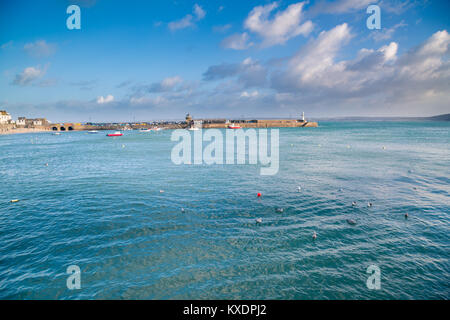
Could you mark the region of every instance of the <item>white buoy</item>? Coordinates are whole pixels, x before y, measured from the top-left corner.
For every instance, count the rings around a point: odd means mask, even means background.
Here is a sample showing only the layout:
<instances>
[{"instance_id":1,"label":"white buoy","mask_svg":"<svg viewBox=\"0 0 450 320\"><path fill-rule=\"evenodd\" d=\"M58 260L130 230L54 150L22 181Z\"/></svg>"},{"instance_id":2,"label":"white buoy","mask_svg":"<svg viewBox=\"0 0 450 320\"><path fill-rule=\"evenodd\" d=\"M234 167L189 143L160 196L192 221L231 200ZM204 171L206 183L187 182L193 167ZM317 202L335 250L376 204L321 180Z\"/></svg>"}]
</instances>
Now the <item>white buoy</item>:
<instances>
[{"instance_id":1,"label":"white buoy","mask_svg":"<svg viewBox=\"0 0 450 320\"><path fill-rule=\"evenodd\" d=\"M352 206L356 206L357 202L356 204L356 201L353 201L352 204Z\"/></svg>"},{"instance_id":2,"label":"white buoy","mask_svg":"<svg viewBox=\"0 0 450 320\"><path fill-rule=\"evenodd\" d=\"M164 193L164 190L161 190L158 192L163 193Z\"/></svg>"},{"instance_id":3,"label":"white buoy","mask_svg":"<svg viewBox=\"0 0 450 320\"><path fill-rule=\"evenodd\" d=\"M183 208L181 208L181 212L183 212L184 214L185 210L184 208Z\"/></svg>"},{"instance_id":4,"label":"white buoy","mask_svg":"<svg viewBox=\"0 0 450 320\"><path fill-rule=\"evenodd\" d=\"M301 192L302 189L301 186L298 186L297 189L298 192Z\"/></svg>"},{"instance_id":5,"label":"white buoy","mask_svg":"<svg viewBox=\"0 0 450 320\"><path fill-rule=\"evenodd\" d=\"M256 218L256 223L262 223L262 218Z\"/></svg>"},{"instance_id":6,"label":"white buoy","mask_svg":"<svg viewBox=\"0 0 450 320\"><path fill-rule=\"evenodd\" d=\"M367 206L370 207L372 207L372 203L370 202L368 202Z\"/></svg>"},{"instance_id":7,"label":"white buoy","mask_svg":"<svg viewBox=\"0 0 450 320\"><path fill-rule=\"evenodd\" d=\"M313 238L314 241L317 237L317 235L315 231L313 233L312 239Z\"/></svg>"},{"instance_id":8,"label":"white buoy","mask_svg":"<svg viewBox=\"0 0 450 320\"><path fill-rule=\"evenodd\" d=\"M18 199L14 199L9 202L14 203L21 201Z\"/></svg>"}]
</instances>

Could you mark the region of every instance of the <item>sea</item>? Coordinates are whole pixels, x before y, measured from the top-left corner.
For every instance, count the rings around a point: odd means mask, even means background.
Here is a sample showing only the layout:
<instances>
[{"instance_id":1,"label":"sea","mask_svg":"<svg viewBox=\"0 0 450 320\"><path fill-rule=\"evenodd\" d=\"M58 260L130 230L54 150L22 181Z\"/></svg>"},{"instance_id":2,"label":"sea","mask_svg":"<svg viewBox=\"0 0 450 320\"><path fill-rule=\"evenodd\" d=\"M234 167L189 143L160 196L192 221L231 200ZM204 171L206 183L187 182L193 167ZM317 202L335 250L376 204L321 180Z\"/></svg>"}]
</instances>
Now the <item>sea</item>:
<instances>
[{"instance_id":1,"label":"sea","mask_svg":"<svg viewBox=\"0 0 450 320\"><path fill-rule=\"evenodd\" d=\"M170 157L176 142L171 140L172 130L153 132L124 131L123 137L107 138L106 133L66 132L56 136L49 132L0 136L0 299L450 299L450 122L418 121L369 121L327 122L321 121L318 128L279 128L279 171L273 175L261 175L260 164L175 164Z\"/></svg>"}]
</instances>

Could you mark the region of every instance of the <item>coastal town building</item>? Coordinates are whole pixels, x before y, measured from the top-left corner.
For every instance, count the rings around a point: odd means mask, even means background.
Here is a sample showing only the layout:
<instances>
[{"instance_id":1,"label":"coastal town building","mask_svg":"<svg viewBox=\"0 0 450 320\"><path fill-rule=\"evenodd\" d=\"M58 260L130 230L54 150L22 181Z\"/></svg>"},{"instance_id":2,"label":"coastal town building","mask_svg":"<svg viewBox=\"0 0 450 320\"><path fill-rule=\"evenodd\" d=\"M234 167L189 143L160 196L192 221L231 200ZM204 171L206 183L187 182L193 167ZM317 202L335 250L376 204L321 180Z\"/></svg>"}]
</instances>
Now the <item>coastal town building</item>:
<instances>
[{"instance_id":1,"label":"coastal town building","mask_svg":"<svg viewBox=\"0 0 450 320\"><path fill-rule=\"evenodd\" d=\"M46 126L50 123L44 118L29 119L23 118L24 122L25 120L25 125L28 127L45 126Z\"/></svg>"},{"instance_id":2,"label":"coastal town building","mask_svg":"<svg viewBox=\"0 0 450 320\"><path fill-rule=\"evenodd\" d=\"M0 124L10 124L11 122L11 116L8 112L4 110L0 110Z\"/></svg>"},{"instance_id":3,"label":"coastal town building","mask_svg":"<svg viewBox=\"0 0 450 320\"><path fill-rule=\"evenodd\" d=\"M26 118L24 117L18 117L18 118L15 122L16 126L23 126L23 128L26 124Z\"/></svg>"}]
</instances>

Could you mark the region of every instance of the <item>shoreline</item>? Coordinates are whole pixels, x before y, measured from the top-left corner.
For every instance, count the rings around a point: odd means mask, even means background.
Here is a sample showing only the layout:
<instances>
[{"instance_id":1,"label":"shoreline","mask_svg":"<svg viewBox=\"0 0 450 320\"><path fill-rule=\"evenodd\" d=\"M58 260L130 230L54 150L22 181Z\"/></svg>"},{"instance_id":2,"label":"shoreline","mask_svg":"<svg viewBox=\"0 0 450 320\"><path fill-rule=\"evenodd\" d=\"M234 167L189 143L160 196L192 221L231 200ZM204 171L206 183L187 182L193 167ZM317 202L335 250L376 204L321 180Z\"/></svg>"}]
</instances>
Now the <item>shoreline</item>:
<instances>
[{"instance_id":1,"label":"shoreline","mask_svg":"<svg viewBox=\"0 0 450 320\"><path fill-rule=\"evenodd\" d=\"M28 133L30 133L51 132L52 131L48 129L32 128L17 128L15 129L0 130L0 135L21 134Z\"/></svg>"}]
</instances>

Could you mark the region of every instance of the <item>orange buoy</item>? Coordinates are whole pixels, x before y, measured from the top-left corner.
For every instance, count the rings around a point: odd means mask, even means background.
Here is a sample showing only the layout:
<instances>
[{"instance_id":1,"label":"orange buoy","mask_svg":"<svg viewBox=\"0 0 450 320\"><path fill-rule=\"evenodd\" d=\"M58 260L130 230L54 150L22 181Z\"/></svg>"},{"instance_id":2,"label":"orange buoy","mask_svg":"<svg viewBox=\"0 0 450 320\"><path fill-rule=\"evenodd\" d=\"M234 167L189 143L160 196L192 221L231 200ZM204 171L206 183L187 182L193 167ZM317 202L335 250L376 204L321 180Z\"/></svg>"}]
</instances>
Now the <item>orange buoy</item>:
<instances>
[{"instance_id":1,"label":"orange buoy","mask_svg":"<svg viewBox=\"0 0 450 320\"><path fill-rule=\"evenodd\" d=\"M261 197L261 193L257 193L257 197Z\"/></svg>"}]
</instances>

